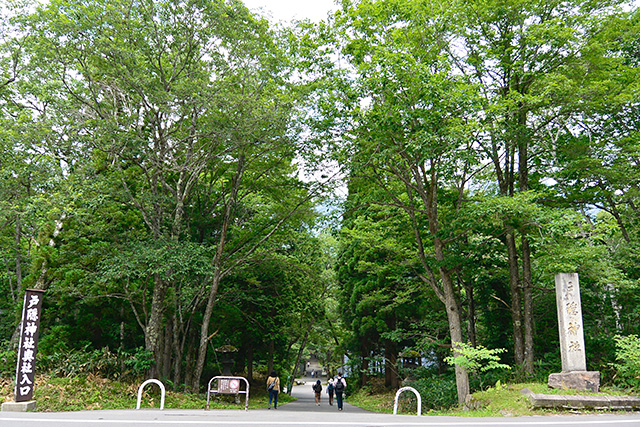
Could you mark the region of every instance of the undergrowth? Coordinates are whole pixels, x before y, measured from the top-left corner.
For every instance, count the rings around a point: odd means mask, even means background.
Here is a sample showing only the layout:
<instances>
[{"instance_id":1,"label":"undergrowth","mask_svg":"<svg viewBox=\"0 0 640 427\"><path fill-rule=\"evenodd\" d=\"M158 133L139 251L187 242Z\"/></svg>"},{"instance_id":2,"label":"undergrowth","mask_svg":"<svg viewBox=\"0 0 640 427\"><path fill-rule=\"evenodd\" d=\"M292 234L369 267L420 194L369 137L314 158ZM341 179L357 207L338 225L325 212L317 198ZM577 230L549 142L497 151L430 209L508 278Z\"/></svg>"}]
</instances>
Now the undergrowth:
<instances>
[{"instance_id":1,"label":"undergrowth","mask_svg":"<svg viewBox=\"0 0 640 427\"><path fill-rule=\"evenodd\" d=\"M598 395L625 395L624 391L607 388L603 388L600 393L592 393L574 390L550 390L546 384L540 383L525 383L506 385L498 383L497 385L473 394L470 403L471 409L453 406L448 408L433 408L429 402L425 402L425 397L421 392L422 404L422 415L447 415L475 417L524 416L570 413L576 413L576 410L560 409L533 409L527 396L520 392L526 388L535 393L570 395L580 394L585 395L593 394ZM365 387L348 397L348 402L364 409L376 412L387 413L393 413L395 391L387 391L377 390L373 392L371 388ZM412 392L403 392L399 399L398 414L415 415L417 408L417 400ZM604 411L584 410L581 412L602 412ZM437 388L437 384L433 384L434 388Z\"/></svg>"},{"instance_id":2,"label":"undergrowth","mask_svg":"<svg viewBox=\"0 0 640 427\"><path fill-rule=\"evenodd\" d=\"M37 402L37 410L42 412L108 409L135 409L137 401L138 384L105 378L91 374L69 377L55 377L51 375L40 375L36 377L35 398ZM500 383L483 391L474 393L470 405L473 409L457 408L432 408L422 395L423 404L422 413L426 415L447 415L480 417L487 416L528 416L566 413L567 410L532 409L527 397L520 392L525 387L535 393L560 394L590 394L573 390L550 390L544 383L525 383L506 385ZM346 398L349 403L370 411L382 413L392 413L395 395L395 391L385 389L374 384L368 387L364 387ZM167 390L165 400L165 409L205 409L206 397L205 393L193 394ZM159 388L155 385L148 385L144 390L140 408L159 408L161 398ZM210 409L244 409L244 396L240 394L240 404L235 403L233 396L221 396L211 400ZM412 392L404 392L399 399L398 414L416 414L417 402ZM249 409L266 408L268 399L265 392L260 389L256 389L250 396ZM13 378L0 378L0 396L4 402L13 400ZM625 395L624 391L614 389L604 388L599 395ZM279 397L279 404L284 404L294 399L282 392ZM436 390L439 385L434 383L432 387Z\"/></svg>"},{"instance_id":3,"label":"undergrowth","mask_svg":"<svg viewBox=\"0 0 640 427\"><path fill-rule=\"evenodd\" d=\"M34 398L37 402L37 410L42 412L87 410L106 409L136 409L139 384L118 381L90 374L70 377L54 377L50 375L40 375L36 377ZM206 404L206 393L194 394L166 390L164 409L204 409ZM155 385L147 385L143 391L141 402L141 408L159 408L161 400L160 388ZM235 403L233 396L222 396L211 399L210 409L244 409L244 395L240 395L240 404ZM13 378L0 378L0 391L3 403L14 399ZM253 395L250 393L249 409L262 408L267 406L267 399L266 394L256 390ZM279 397L279 405L294 400L288 395L281 393Z\"/></svg>"}]
</instances>

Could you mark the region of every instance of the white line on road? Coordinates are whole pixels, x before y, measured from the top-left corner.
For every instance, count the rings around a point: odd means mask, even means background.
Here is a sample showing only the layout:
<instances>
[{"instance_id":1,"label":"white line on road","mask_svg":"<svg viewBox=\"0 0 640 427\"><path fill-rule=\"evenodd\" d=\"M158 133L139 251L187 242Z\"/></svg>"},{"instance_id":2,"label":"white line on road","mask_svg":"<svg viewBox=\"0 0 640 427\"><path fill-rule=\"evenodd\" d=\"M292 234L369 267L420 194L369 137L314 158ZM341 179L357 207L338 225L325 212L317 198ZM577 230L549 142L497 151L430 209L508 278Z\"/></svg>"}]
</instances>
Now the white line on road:
<instances>
[{"instance_id":1,"label":"white line on road","mask_svg":"<svg viewBox=\"0 0 640 427\"><path fill-rule=\"evenodd\" d=\"M636 419L581 420L541 420L487 421L481 421L477 419L470 419L466 421L399 421L395 422L367 421L358 422L340 421L340 425L353 426L416 426L427 427L450 426L530 426L589 425L593 424L602 425L609 425L634 424L640 426L640 418ZM29 422L40 422L74 424L101 424L105 423L116 424L168 424L175 425L175 423L193 425L279 425L312 425L325 426L327 421L252 421L228 420L204 420L200 421L192 420L128 420L124 419L114 420L101 419L95 420L85 419L41 418L8 418L0 417L0 421Z\"/></svg>"}]
</instances>

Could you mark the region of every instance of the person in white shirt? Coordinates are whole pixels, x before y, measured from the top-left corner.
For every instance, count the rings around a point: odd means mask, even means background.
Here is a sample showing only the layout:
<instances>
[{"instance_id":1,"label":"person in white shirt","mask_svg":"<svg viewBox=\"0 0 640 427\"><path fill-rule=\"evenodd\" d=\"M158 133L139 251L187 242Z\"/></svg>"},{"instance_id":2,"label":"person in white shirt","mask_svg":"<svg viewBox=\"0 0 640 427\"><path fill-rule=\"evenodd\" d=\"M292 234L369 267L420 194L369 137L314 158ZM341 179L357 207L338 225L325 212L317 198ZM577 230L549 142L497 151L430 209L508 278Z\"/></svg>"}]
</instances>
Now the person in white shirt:
<instances>
[{"instance_id":1,"label":"person in white shirt","mask_svg":"<svg viewBox=\"0 0 640 427\"><path fill-rule=\"evenodd\" d=\"M347 384L345 379L339 372L336 378L334 385L336 397L338 408L341 412L343 409L343 394L346 388Z\"/></svg>"}]
</instances>

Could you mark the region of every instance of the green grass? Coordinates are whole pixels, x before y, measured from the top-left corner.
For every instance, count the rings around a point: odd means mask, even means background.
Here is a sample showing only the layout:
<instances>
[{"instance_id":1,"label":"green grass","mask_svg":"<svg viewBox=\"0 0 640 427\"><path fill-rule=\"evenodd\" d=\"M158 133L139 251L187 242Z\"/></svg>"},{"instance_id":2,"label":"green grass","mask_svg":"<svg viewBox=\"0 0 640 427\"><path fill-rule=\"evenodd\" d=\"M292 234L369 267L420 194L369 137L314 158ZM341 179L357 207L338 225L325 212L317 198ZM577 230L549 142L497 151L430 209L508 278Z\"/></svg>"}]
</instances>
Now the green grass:
<instances>
[{"instance_id":1,"label":"green grass","mask_svg":"<svg viewBox=\"0 0 640 427\"><path fill-rule=\"evenodd\" d=\"M506 386L493 387L481 392L474 393L472 401L475 403L477 409L464 411L457 408L451 411L458 415L462 412L467 413L472 416L510 416L541 415L551 413L557 413L557 411L543 410L533 410L530 404L528 396L522 394L521 391L525 388L534 388L539 389L538 384L528 383L530 384L517 384ZM539 392L549 393L549 389L544 385L545 390Z\"/></svg>"},{"instance_id":2,"label":"green grass","mask_svg":"<svg viewBox=\"0 0 640 427\"><path fill-rule=\"evenodd\" d=\"M549 389L546 384L538 383L521 383L523 384L501 385L473 394L472 404L476 409L455 408L444 410L432 410L422 414L425 415L480 417L521 416L544 415L569 413L569 410L557 409L532 409L527 395L522 395L521 390L527 388L535 393L548 394L575 395L626 395L623 391L605 388L599 393L593 393L567 389L563 390ZM364 390L360 390L353 395L348 397L347 401L354 405L370 411L384 413L392 413L395 392L387 392L372 394ZM412 393L406 392L401 395L399 403L398 414L416 415L416 402ZM570 413L576 413L573 409ZM592 412L603 412L601 411L588 411Z\"/></svg>"},{"instance_id":3,"label":"green grass","mask_svg":"<svg viewBox=\"0 0 640 427\"><path fill-rule=\"evenodd\" d=\"M53 378L49 376L39 375L36 379L36 385L34 397L37 402L37 410L41 412L90 410L105 409L136 409L139 384L131 384L105 379L91 375L66 378ZM165 398L165 409L204 409L206 405L206 393L195 394L180 392L167 391ZM159 387L152 385L147 385L143 391L141 402L141 408L159 408L161 400ZM245 399L244 395L240 395L240 404L235 404L233 396L220 396L211 399L210 409L244 409ZM259 389L250 389L249 409L263 408L267 406L268 398L265 391ZM13 401L13 379L0 378L0 391L2 398L2 402ZM278 404L284 404L293 400L290 396L280 393Z\"/></svg>"},{"instance_id":4,"label":"green grass","mask_svg":"<svg viewBox=\"0 0 640 427\"><path fill-rule=\"evenodd\" d=\"M110 380L91 375L66 378L57 378L41 375L36 378L35 398L40 412L109 409L136 409L138 385ZM424 415L464 416L482 417L497 416L528 416L566 413L566 410L532 409L527 396L521 393L522 389L527 388L535 393L554 394L595 394L570 390L551 390L543 383L523 383L508 385L498 385L483 391L474 393L472 402L475 409L467 410L460 408L423 412ZM352 395L347 396L346 401L367 410L380 413L392 413L395 391L382 391L375 393L362 389ZM204 409L206 404L206 393L194 394L181 392L167 391L165 401L165 409ZM148 386L144 389L141 408L159 408L161 399L158 386ZM232 396L222 396L212 399L210 409L244 409L244 396L240 395L240 404L236 404ZM250 394L249 409L266 408L268 399L264 388L254 387ZM400 400L398 414L416 414L416 403L412 393L404 392ZM13 378L0 378L0 391L3 402L13 400ZM623 391L604 388L599 395L625 395ZM282 392L279 397L279 405L295 400Z\"/></svg>"},{"instance_id":5,"label":"green grass","mask_svg":"<svg viewBox=\"0 0 640 427\"><path fill-rule=\"evenodd\" d=\"M395 395L395 391L391 392L388 392L372 394L362 389L361 389L352 395L348 395L345 400L346 401L351 404L373 412L386 413L393 413L393 406ZM415 406L414 408L414 414L415 412Z\"/></svg>"}]
</instances>

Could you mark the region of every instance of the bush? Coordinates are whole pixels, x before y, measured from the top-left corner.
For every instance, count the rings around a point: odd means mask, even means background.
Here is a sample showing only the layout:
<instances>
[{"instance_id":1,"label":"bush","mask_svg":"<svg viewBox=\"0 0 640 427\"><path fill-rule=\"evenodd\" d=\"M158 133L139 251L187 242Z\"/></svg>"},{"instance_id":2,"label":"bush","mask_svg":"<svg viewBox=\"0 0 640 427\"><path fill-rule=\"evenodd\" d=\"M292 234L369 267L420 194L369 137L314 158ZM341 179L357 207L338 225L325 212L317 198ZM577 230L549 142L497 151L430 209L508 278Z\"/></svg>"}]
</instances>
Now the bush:
<instances>
[{"instance_id":1,"label":"bush","mask_svg":"<svg viewBox=\"0 0 640 427\"><path fill-rule=\"evenodd\" d=\"M460 342L455 342L452 351L454 354L445 358L446 362L452 365L460 366L465 369L471 374L476 374L480 372L485 372L496 369L510 369L509 366L500 362L499 354L506 352L506 349L499 348L497 349L488 349L481 345L478 345L474 347L469 344Z\"/></svg>"},{"instance_id":2,"label":"bush","mask_svg":"<svg viewBox=\"0 0 640 427\"><path fill-rule=\"evenodd\" d=\"M81 342L74 341L72 339L73 332L71 326L67 325L53 325L46 332L40 336L38 344L38 356L50 356L56 353L68 353L72 348L81 349L86 347L91 344L85 341ZM73 342L73 347L69 344Z\"/></svg>"},{"instance_id":3,"label":"bush","mask_svg":"<svg viewBox=\"0 0 640 427\"><path fill-rule=\"evenodd\" d=\"M613 364L617 372L616 381L622 386L636 391L640 390L640 338L636 335L631 335L624 337L618 335L614 337L616 344L616 360L619 362Z\"/></svg>"},{"instance_id":4,"label":"bush","mask_svg":"<svg viewBox=\"0 0 640 427\"><path fill-rule=\"evenodd\" d=\"M361 387L362 391L367 394L371 395L382 394L388 391L388 389L385 385L385 379L377 377L369 377L367 384ZM349 390L350 394L354 394L357 389L357 381L346 381L349 385ZM352 383L354 385L352 388Z\"/></svg>"},{"instance_id":5,"label":"bush","mask_svg":"<svg viewBox=\"0 0 640 427\"><path fill-rule=\"evenodd\" d=\"M0 377L8 377L15 376L16 372L17 360L17 350L8 349L0 351Z\"/></svg>"},{"instance_id":6,"label":"bush","mask_svg":"<svg viewBox=\"0 0 640 427\"><path fill-rule=\"evenodd\" d=\"M457 390L455 377L451 375L435 375L431 377L424 377L411 382L404 383L406 386L410 386L414 388L420 393L422 400L422 411L444 409L454 407L458 405L457 396ZM411 396L410 409L415 411L415 398L412 393L404 393Z\"/></svg>"},{"instance_id":7,"label":"bush","mask_svg":"<svg viewBox=\"0 0 640 427\"><path fill-rule=\"evenodd\" d=\"M106 348L99 350L89 350L87 345L83 350L74 350L65 352L57 351L39 356L37 362L38 368L44 372L48 372L57 377L70 377L85 374L112 373L117 365L117 361L114 355Z\"/></svg>"},{"instance_id":8,"label":"bush","mask_svg":"<svg viewBox=\"0 0 640 427\"><path fill-rule=\"evenodd\" d=\"M124 364L128 369L128 374L136 378L143 377L153 365L155 361L154 360L153 353L141 347L138 347L131 353L119 350L118 355L120 359L124 359Z\"/></svg>"},{"instance_id":9,"label":"bush","mask_svg":"<svg viewBox=\"0 0 640 427\"><path fill-rule=\"evenodd\" d=\"M148 351L142 348L138 348L132 351L119 350L114 353L107 347L101 349L89 350L87 345L84 349L64 352L56 352L38 357L38 369L58 377L72 377L80 375L98 375L105 378L127 380L137 380L143 377L154 363L153 355Z\"/></svg>"}]
</instances>

